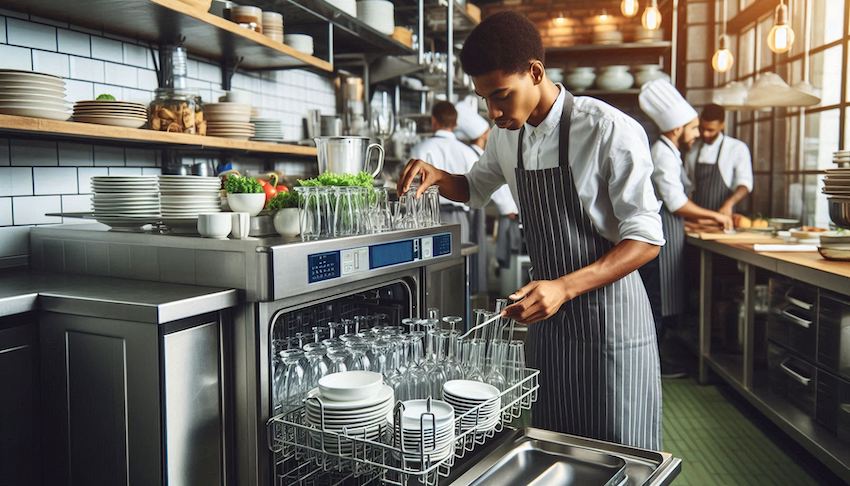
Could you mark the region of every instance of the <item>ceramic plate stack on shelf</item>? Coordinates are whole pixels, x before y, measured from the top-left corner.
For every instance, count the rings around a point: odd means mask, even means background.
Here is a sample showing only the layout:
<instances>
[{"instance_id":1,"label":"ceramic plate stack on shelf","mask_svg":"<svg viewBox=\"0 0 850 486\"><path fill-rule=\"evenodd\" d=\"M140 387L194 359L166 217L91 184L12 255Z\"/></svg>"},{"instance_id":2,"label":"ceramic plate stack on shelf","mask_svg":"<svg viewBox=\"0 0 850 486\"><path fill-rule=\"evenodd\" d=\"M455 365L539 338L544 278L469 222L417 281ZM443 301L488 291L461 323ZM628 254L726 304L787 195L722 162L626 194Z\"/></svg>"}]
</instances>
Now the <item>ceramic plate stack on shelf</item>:
<instances>
[{"instance_id":1,"label":"ceramic plate stack on shelf","mask_svg":"<svg viewBox=\"0 0 850 486\"><path fill-rule=\"evenodd\" d=\"M280 13L264 11L262 15L263 34L276 41L283 42L284 36L283 16Z\"/></svg>"},{"instance_id":2,"label":"ceramic plate stack on shelf","mask_svg":"<svg viewBox=\"0 0 850 486\"><path fill-rule=\"evenodd\" d=\"M394 4L387 0L360 0L356 2L356 10L357 18L379 32L386 35L392 35L395 27L394 16Z\"/></svg>"},{"instance_id":3,"label":"ceramic plate stack on shelf","mask_svg":"<svg viewBox=\"0 0 850 486\"><path fill-rule=\"evenodd\" d=\"M115 101L100 100L98 101L80 101L75 104L73 117L74 121L80 122L132 128L139 128L145 125L147 121L147 110L144 104L139 103Z\"/></svg>"},{"instance_id":4,"label":"ceramic plate stack on shelf","mask_svg":"<svg viewBox=\"0 0 850 486\"><path fill-rule=\"evenodd\" d=\"M284 43L289 46L298 51L308 55L313 55L314 51L314 46L313 39L310 35L302 34L284 34Z\"/></svg>"},{"instance_id":5,"label":"ceramic plate stack on shelf","mask_svg":"<svg viewBox=\"0 0 850 486\"><path fill-rule=\"evenodd\" d=\"M824 178L824 182L823 193L831 197L836 197L850 199L850 168L838 168L834 169L826 169L826 175Z\"/></svg>"},{"instance_id":6,"label":"ceramic plate stack on shelf","mask_svg":"<svg viewBox=\"0 0 850 486\"><path fill-rule=\"evenodd\" d=\"M254 125L250 122L251 116L251 105L227 102L204 104L204 112L207 123L207 135L228 138L247 140L255 135Z\"/></svg>"},{"instance_id":7,"label":"ceramic plate stack on shelf","mask_svg":"<svg viewBox=\"0 0 850 486\"><path fill-rule=\"evenodd\" d=\"M92 200L92 207L96 221L116 229L136 230L145 225L157 223L160 219L160 204L157 180L157 176L96 176L91 178L91 186L94 193Z\"/></svg>"},{"instance_id":8,"label":"ceramic plate stack on shelf","mask_svg":"<svg viewBox=\"0 0 850 486\"><path fill-rule=\"evenodd\" d=\"M268 142L283 142L283 137L281 121L277 119L265 118L255 118L251 120L255 128L255 135L251 138L254 140Z\"/></svg>"},{"instance_id":9,"label":"ceramic plate stack on shelf","mask_svg":"<svg viewBox=\"0 0 850 486\"><path fill-rule=\"evenodd\" d=\"M381 374L362 371L350 371L327 375L318 382L320 386L308 392L305 409L306 423L320 430L312 431L310 434L316 448L324 447L326 451L337 454L346 455L352 452L353 442L345 439L340 440L335 434L343 434L361 439L378 440L388 429L388 417L392 412L395 400L392 387L383 384Z\"/></svg>"},{"instance_id":10,"label":"ceramic plate stack on shelf","mask_svg":"<svg viewBox=\"0 0 850 486\"><path fill-rule=\"evenodd\" d=\"M220 191L221 180L217 177L188 176L176 175L161 175L159 179L159 187L162 210L162 220L170 229L176 232L196 232L198 213L221 212Z\"/></svg>"},{"instance_id":11,"label":"ceramic plate stack on shelf","mask_svg":"<svg viewBox=\"0 0 850 486\"><path fill-rule=\"evenodd\" d=\"M845 150L839 151L834 152L833 157L833 162L840 168L850 168L850 150Z\"/></svg>"},{"instance_id":12,"label":"ceramic plate stack on shelf","mask_svg":"<svg viewBox=\"0 0 850 486\"><path fill-rule=\"evenodd\" d=\"M58 120L67 120L71 117L70 105L65 99L65 81L58 77L34 72L10 70L0 70L0 114L44 118Z\"/></svg>"},{"instance_id":13,"label":"ceramic plate stack on shelf","mask_svg":"<svg viewBox=\"0 0 850 486\"><path fill-rule=\"evenodd\" d=\"M446 402L454 407L457 416L462 416L476 407L481 406L477 412L473 412L463 418L461 426L464 431L475 428L477 432L485 432L494 428L499 421L501 410L501 403L500 392L496 387L482 382L467 380L452 380L445 383L443 390L443 397Z\"/></svg>"},{"instance_id":14,"label":"ceramic plate stack on shelf","mask_svg":"<svg viewBox=\"0 0 850 486\"><path fill-rule=\"evenodd\" d=\"M403 403L402 422L401 427L394 427L394 444L403 450L405 462L423 463L440 461L452 455L455 448L455 409L447 402L436 400L417 400L408 400Z\"/></svg>"}]
</instances>

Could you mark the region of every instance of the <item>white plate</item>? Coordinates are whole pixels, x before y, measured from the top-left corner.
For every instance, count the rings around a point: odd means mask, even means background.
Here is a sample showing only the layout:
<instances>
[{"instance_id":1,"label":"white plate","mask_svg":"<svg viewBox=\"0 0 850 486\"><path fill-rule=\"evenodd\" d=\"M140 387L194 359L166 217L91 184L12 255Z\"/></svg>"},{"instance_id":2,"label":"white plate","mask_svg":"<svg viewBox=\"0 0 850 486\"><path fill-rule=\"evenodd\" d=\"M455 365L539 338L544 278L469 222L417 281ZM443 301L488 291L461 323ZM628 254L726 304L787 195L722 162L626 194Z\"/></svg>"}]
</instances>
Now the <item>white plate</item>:
<instances>
[{"instance_id":1,"label":"white plate","mask_svg":"<svg viewBox=\"0 0 850 486\"><path fill-rule=\"evenodd\" d=\"M367 399L355 401L341 402L327 400L323 400L323 405L326 410L356 410L376 405L392 399L394 395L392 387L383 385L380 392L374 396ZM307 398L319 396L319 388L313 388L307 395Z\"/></svg>"},{"instance_id":2,"label":"white plate","mask_svg":"<svg viewBox=\"0 0 850 486\"><path fill-rule=\"evenodd\" d=\"M98 181L104 180L109 181L130 181L153 182L153 183L157 182L160 176L152 175L127 175L123 176L111 175L105 176L92 176L91 179Z\"/></svg>"},{"instance_id":3,"label":"white plate","mask_svg":"<svg viewBox=\"0 0 850 486\"><path fill-rule=\"evenodd\" d=\"M450 380L444 384L443 389L446 394L465 400L482 402L500 396L499 389L491 385L477 381L467 380Z\"/></svg>"},{"instance_id":4,"label":"white plate","mask_svg":"<svg viewBox=\"0 0 850 486\"><path fill-rule=\"evenodd\" d=\"M382 374L369 371L355 370L329 374L321 378L318 383L323 398L340 401L354 401L367 399L379 392L383 382Z\"/></svg>"},{"instance_id":5,"label":"white plate","mask_svg":"<svg viewBox=\"0 0 850 486\"><path fill-rule=\"evenodd\" d=\"M67 111L26 107L20 108L0 107L0 113L9 115L24 116L49 119L64 121L70 119L71 113Z\"/></svg>"},{"instance_id":6,"label":"white plate","mask_svg":"<svg viewBox=\"0 0 850 486\"><path fill-rule=\"evenodd\" d=\"M355 418L347 417L336 417L328 416L327 410L325 414L325 428L330 429L341 429L344 427L353 428L368 427L379 423L386 422L386 411L393 406L389 402L384 408L372 413L368 415L359 416ZM306 415L307 422L318 426L321 422L321 414L317 411L308 411Z\"/></svg>"},{"instance_id":7,"label":"white plate","mask_svg":"<svg viewBox=\"0 0 850 486\"><path fill-rule=\"evenodd\" d=\"M403 402L404 408L402 415L402 423L405 428L414 428L418 429L420 421L420 417L428 412L427 404L428 400L421 400L408 400ZM443 401L437 400L430 400L430 413L434 415L434 420L439 425L453 421L455 414L454 408L449 404ZM427 424L431 424L431 417L427 415L425 419Z\"/></svg>"},{"instance_id":8,"label":"white plate","mask_svg":"<svg viewBox=\"0 0 850 486\"><path fill-rule=\"evenodd\" d=\"M147 119L141 119L117 117L86 117L74 116L74 121L83 123L98 124L109 126L115 126L129 128L139 128L143 126L147 123Z\"/></svg>"}]
</instances>

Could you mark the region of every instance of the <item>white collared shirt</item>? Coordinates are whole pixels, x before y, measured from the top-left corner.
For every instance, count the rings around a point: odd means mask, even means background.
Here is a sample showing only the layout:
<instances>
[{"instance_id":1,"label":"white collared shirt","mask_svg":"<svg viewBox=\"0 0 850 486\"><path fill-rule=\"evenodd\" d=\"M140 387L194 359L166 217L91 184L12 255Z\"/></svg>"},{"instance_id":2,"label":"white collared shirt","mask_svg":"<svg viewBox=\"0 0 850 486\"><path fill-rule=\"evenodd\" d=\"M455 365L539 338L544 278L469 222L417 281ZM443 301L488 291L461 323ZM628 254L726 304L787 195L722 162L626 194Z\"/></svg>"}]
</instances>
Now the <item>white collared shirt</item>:
<instances>
[{"instance_id":1,"label":"white collared shirt","mask_svg":"<svg viewBox=\"0 0 850 486\"><path fill-rule=\"evenodd\" d=\"M495 191L491 196L491 200L496 206L500 215L505 216L512 214L518 214L519 212L516 202L515 202L508 186L504 184ZM470 146L476 153L479 157L484 154L484 149L477 145L471 144Z\"/></svg>"},{"instance_id":2,"label":"white collared shirt","mask_svg":"<svg viewBox=\"0 0 850 486\"><path fill-rule=\"evenodd\" d=\"M645 132L639 124L627 115L605 103L590 97L575 97L571 118L569 159L574 183L586 212L601 235L615 244L624 239L632 239L658 245L664 244L658 203L651 184L652 164ZM514 199L518 200L516 177L518 138L519 130L509 130L495 127L490 135L485 152L467 176L470 188L470 205L479 207L486 203L492 193L506 182ZM543 122L535 128L527 124L523 147L523 158L525 169L530 170L558 167L559 127L566 89L559 84L560 94Z\"/></svg>"},{"instance_id":3,"label":"white collared shirt","mask_svg":"<svg viewBox=\"0 0 850 486\"><path fill-rule=\"evenodd\" d=\"M726 186L733 190L740 186L744 186L751 192L753 187L752 161L750 151L747 145L743 142L730 136L721 133L712 144L706 144L701 141L697 142L692 149L688 151L686 158L687 172L691 181L695 184L696 163L714 164L718 163L721 176ZM718 160L718 153L722 144L722 151ZM699 153L699 160L696 159Z\"/></svg>"},{"instance_id":4,"label":"white collared shirt","mask_svg":"<svg viewBox=\"0 0 850 486\"><path fill-rule=\"evenodd\" d=\"M446 130L437 130L434 136L423 141L414 146L411 151L411 157L425 161L437 168L453 174L464 174L470 171L474 164L478 159L476 152L467 145L457 139L453 132ZM468 210L467 205L441 197L441 204L458 206Z\"/></svg>"},{"instance_id":5,"label":"white collared shirt","mask_svg":"<svg viewBox=\"0 0 850 486\"><path fill-rule=\"evenodd\" d=\"M683 207L688 202L683 171L683 164L680 151L672 141L663 135L653 144L651 150L652 160L654 167L652 175L652 182L657 196L662 202L667 210L672 213Z\"/></svg>"}]
</instances>

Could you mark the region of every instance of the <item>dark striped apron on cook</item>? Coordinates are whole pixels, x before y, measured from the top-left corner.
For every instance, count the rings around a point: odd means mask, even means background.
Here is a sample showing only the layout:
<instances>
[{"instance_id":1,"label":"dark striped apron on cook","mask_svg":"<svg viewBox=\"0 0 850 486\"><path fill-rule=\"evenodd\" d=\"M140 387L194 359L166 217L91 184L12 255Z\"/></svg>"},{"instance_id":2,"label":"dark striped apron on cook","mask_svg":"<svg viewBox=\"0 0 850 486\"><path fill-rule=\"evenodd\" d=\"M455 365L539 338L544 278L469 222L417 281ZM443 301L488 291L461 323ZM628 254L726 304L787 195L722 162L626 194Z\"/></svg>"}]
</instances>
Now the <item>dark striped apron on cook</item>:
<instances>
[{"instance_id":1,"label":"dark striped apron on cook","mask_svg":"<svg viewBox=\"0 0 850 486\"><path fill-rule=\"evenodd\" d=\"M683 278L684 260L683 256L685 239L683 218L673 214L667 209L666 205L662 205L660 213L662 222L662 229L666 243L660 250L659 259L662 311L662 317L680 315L684 308L684 282ZM656 143L663 143L680 162L678 153L668 140L662 137ZM685 185L682 169L680 169L680 178Z\"/></svg>"},{"instance_id":2,"label":"dark striped apron on cook","mask_svg":"<svg viewBox=\"0 0 850 486\"><path fill-rule=\"evenodd\" d=\"M700 163L700 156L704 143L701 144L696 157L695 180L695 189L693 197L693 201L698 205L704 208L716 211L720 208L733 192L726 184L723 179L719 166L720 158L725 140L725 135L717 152L717 157L714 164Z\"/></svg>"},{"instance_id":3,"label":"dark striped apron on cook","mask_svg":"<svg viewBox=\"0 0 850 486\"><path fill-rule=\"evenodd\" d=\"M656 450L661 448L661 399L660 370L656 336L649 301L637 271L615 282L577 297L563 305L553 317L529 326L529 364L541 370L539 398L532 411L532 423L536 427ZM551 169L525 170L522 153L523 128L519 133L517 183L522 219L535 279L551 280L576 271L596 261L614 245L598 233L583 207L574 184L568 160L569 136L573 98L566 92L559 132L559 166Z\"/></svg>"}]
</instances>

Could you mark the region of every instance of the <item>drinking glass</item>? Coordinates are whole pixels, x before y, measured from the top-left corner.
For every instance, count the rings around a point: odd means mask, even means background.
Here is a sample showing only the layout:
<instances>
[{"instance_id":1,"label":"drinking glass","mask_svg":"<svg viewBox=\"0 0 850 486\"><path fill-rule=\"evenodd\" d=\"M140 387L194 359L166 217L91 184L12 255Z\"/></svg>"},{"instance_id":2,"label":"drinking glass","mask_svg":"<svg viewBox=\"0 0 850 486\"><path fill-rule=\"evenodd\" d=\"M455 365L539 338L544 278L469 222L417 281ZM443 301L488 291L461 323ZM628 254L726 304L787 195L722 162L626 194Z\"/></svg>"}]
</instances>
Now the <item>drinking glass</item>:
<instances>
[{"instance_id":1,"label":"drinking glass","mask_svg":"<svg viewBox=\"0 0 850 486\"><path fill-rule=\"evenodd\" d=\"M282 384L278 391L278 404L285 410L295 407L299 405L304 393L307 391L305 377L305 369L303 365L304 353L301 349L288 349L281 352L282 368L283 366Z\"/></svg>"},{"instance_id":2,"label":"drinking glass","mask_svg":"<svg viewBox=\"0 0 850 486\"><path fill-rule=\"evenodd\" d=\"M327 349L322 343L309 343L304 346L304 350L307 361L307 366L306 371L307 377L305 381L308 389L318 386L318 381L324 376L328 374L330 367L330 363L327 357Z\"/></svg>"},{"instance_id":3,"label":"drinking glass","mask_svg":"<svg viewBox=\"0 0 850 486\"><path fill-rule=\"evenodd\" d=\"M395 335L390 337L387 341L389 361L388 362L389 373L385 378L385 383L393 388L396 400L403 401L409 399L403 395L407 392L403 380L406 369L406 361L403 355L405 351L404 336Z\"/></svg>"},{"instance_id":4,"label":"drinking glass","mask_svg":"<svg viewBox=\"0 0 850 486\"><path fill-rule=\"evenodd\" d=\"M502 372L503 368L503 359L508 347L508 341L497 339L491 342L488 350L489 360L489 367L485 376L484 381L503 392L507 387L506 379Z\"/></svg>"},{"instance_id":5,"label":"drinking glass","mask_svg":"<svg viewBox=\"0 0 850 486\"><path fill-rule=\"evenodd\" d=\"M335 236L335 223L336 187L317 187L318 209L320 215L318 219L319 227L319 238L330 238Z\"/></svg>"},{"instance_id":6,"label":"drinking glass","mask_svg":"<svg viewBox=\"0 0 850 486\"><path fill-rule=\"evenodd\" d=\"M464 371L461 363L462 343L459 332L453 330L449 331L442 331L442 335L445 336L447 346L445 367L446 371L446 381L464 379Z\"/></svg>"},{"instance_id":7,"label":"drinking glass","mask_svg":"<svg viewBox=\"0 0 850 486\"><path fill-rule=\"evenodd\" d=\"M318 239L321 233L321 223L320 219L321 215L319 208L318 188L300 186L294 188L299 196L299 225L301 236L303 241L309 241Z\"/></svg>"},{"instance_id":8,"label":"drinking glass","mask_svg":"<svg viewBox=\"0 0 850 486\"><path fill-rule=\"evenodd\" d=\"M382 340L378 340L372 343L372 354L373 358L371 362L371 371L379 373L384 377L385 381L393 373L392 364L392 357L390 354L390 346L389 342Z\"/></svg>"},{"instance_id":9,"label":"drinking glass","mask_svg":"<svg viewBox=\"0 0 850 486\"><path fill-rule=\"evenodd\" d=\"M393 230L392 219L392 214L390 210L388 192L386 188L377 188L372 192L370 210L370 221L374 232L383 232Z\"/></svg>"},{"instance_id":10,"label":"drinking glass","mask_svg":"<svg viewBox=\"0 0 850 486\"><path fill-rule=\"evenodd\" d=\"M509 343L507 356L504 367L506 380L508 385L512 386L518 383L525 377L524 373L525 367L525 343L520 340L514 340ZM511 394L511 402L516 400L522 395L522 387L517 387ZM530 405L530 396L522 401L529 403L523 405ZM516 403L512 408L519 408L520 403Z\"/></svg>"},{"instance_id":11,"label":"drinking glass","mask_svg":"<svg viewBox=\"0 0 850 486\"><path fill-rule=\"evenodd\" d=\"M329 327L325 326L312 326L313 336L313 343L320 343L324 339L330 337L330 332Z\"/></svg>"},{"instance_id":12,"label":"drinking glass","mask_svg":"<svg viewBox=\"0 0 850 486\"><path fill-rule=\"evenodd\" d=\"M335 346L327 347L327 356L330 360L329 371L328 369L329 374L334 373L348 371L347 362L350 354L345 345L337 345Z\"/></svg>"},{"instance_id":13,"label":"drinking glass","mask_svg":"<svg viewBox=\"0 0 850 486\"><path fill-rule=\"evenodd\" d=\"M360 218L358 200L358 188L354 187L337 187L333 189L335 208L333 233L335 237L355 235L359 233L358 223Z\"/></svg>"},{"instance_id":14,"label":"drinking glass","mask_svg":"<svg viewBox=\"0 0 850 486\"><path fill-rule=\"evenodd\" d=\"M338 322L329 322L328 326L329 328L329 338L338 338L339 335L345 334L345 330L343 322L336 323Z\"/></svg>"},{"instance_id":15,"label":"drinking glass","mask_svg":"<svg viewBox=\"0 0 850 486\"><path fill-rule=\"evenodd\" d=\"M347 334L354 332L354 320L345 318L340 321L343 327L344 333Z\"/></svg>"},{"instance_id":16,"label":"drinking glass","mask_svg":"<svg viewBox=\"0 0 850 486\"><path fill-rule=\"evenodd\" d=\"M436 330L432 330L433 336L433 345L435 348L432 353L434 358L432 365L428 371L428 379L431 397L442 398L442 394L443 386L448 379L447 374L444 357L445 351L449 342L448 335L440 332Z\"/></svg>"},{"instance_id":17,"label":"drinking glass","mask_svg":"<svg viewBox=\"0 0 850 486\"><path fill-rule=\"evenodd\" d=\"M359 316L354 316L354 332L357 333L365 331L369 329L369 317L367 316L357 315Z\"/></svg>"},{"instance_id":18,"label":"drinking glass","mask_svg":"<svg viewBox=\"0 0 850 486\"><path fill-rule=\"evenodd\" d=\"M425 192L423 196L423 200L421 203L427 216L425 219L427 226L436 226L440 225L440 203L439 188L436 186L430 186Z\"/></svg>"},{"instance_id":19,"label":"drinking glass","mask_svg":"<svg viewBox=\"0 0 850 486\"><path fill-rule=\"evenodd\" d=\"M463 346L465 374L467 380L478 381L484 382L484 375L482 369L484 354L486 348L486 344L484 340L480 338L474 338L465 342Z\"/></svg>"},{"instance_id":20,"label":"drinking glass","mask_svg":"<svg viewBox=\"0 0 850 486\"><path fill-rule=\"evenodd\" d=\"M370 371L372 368L371 363L367 354L370 348L368 344L364 342L351 341L346 343L346 347L348 348L350 355L346 363L348 370L355 370Z\"/></svg>"},{"instance_id":21,"label":"drinking glass","mask_svg":"<svg viewBox=\"0 0 850 486\"><path fill-rule=\"evenodd\" d=\"M427 309L427 313L428 319L440 320L441 318L441 312L439 308L434 307L430 307Z\"/></svg>"},{"instance_id":22,"label":"drinking glass","mask_svg":"<svg viewBox=\"0 0 850 486\"><path fill-rule=\"evenodd\" d=\"M485 321L486 319L485 315L488 311L486 309L482 309L474 309L473 313L475 317L475 325L476 327ZM477 329L472 333L473 337L483 336L484 332L484 329Z\"/></svg>"},{"instance_id":23,"label":"drinking glass","mask_svg":"<svg viewBox=\"0 0 850 486\"><path fill-rule=\"evenodd\" d=\"M462 318L458 316L447 316L442 318L443 322L447 323L452 331L457 330L457 328L462 322Z\"/></svg>"}]
</instances>

